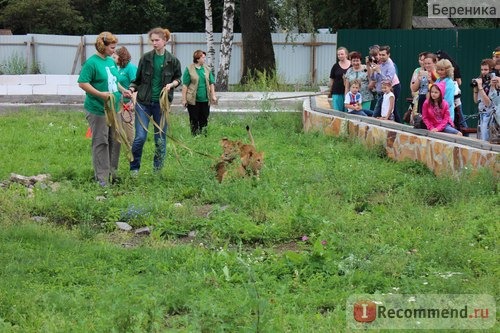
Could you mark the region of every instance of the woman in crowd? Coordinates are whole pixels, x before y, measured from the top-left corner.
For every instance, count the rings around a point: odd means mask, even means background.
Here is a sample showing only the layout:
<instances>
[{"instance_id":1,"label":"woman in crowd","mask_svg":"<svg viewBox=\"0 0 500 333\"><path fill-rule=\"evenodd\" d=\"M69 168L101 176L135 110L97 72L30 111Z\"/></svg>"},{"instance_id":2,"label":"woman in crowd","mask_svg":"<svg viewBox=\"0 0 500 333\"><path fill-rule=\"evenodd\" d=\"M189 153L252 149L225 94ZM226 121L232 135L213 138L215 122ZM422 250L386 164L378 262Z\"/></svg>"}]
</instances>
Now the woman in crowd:
<instances>
[{"instance_id":1,"label":"woman in crowd","mask_svg":"<svg viewBox=\"0 0 500 333\"><path fill-rule=\"evenodd\" d=\"M344 99L345 93L344 80L344 76L351 64L350 60L348 58L348 50L344 47L338 47L337 50L337 57L338 61L333 65L330 74L330 86L332 98L332 106L333 110L344 111Z\"/></svg>"},{"instance_id":2,"label":"woman in crowd","mask_svg":"<svg viewBox=\"0 0 500 333\"><path fill-rule=\"evenodd\" d=\"M411 85L411 89L413 93L418 93L417 108L417 113L422 114L422 106L426 99L430 84L434 83L437 78L436 67L437 57L432 53L426 53L423 60L423 68L418 71L417 74L412 77Z\"/></svg>"},{"instance_id":3,"label":"woman in crowd","mask_svg":"<svg viewBox=\"0 0 500 333\"><path fill-rule=\"evenodd\" d=\"M436 83L440 82L444 82L445 86L444 95L443 97L446 101L449 107L450 118L453 120L455 115L454 108L455 108L454 101L455 89L455 85L453 82L453 75L454 69L451 63L448 59L440 59L436 64L436 70L438 77Z\"/></svg>"},{"instance_id":4,"label":"woman in crowd","mask_svg":"<svg viewBox=\"0 0 500 333\"><path fill-rule=\"evenodd\" d=\"M361 53L354 51L349 54L352 67L348 68L348 69L345 75L345 79L344 83L345 89L345 95L350 91L350 84L355 80L359 81L360 84L359 91L361 93L362 101L361 109L365 110L369 110L373 99L373 93L369 89L369 79L368 75L367 66L361 63Z\"/></svg>"}]
</instances>

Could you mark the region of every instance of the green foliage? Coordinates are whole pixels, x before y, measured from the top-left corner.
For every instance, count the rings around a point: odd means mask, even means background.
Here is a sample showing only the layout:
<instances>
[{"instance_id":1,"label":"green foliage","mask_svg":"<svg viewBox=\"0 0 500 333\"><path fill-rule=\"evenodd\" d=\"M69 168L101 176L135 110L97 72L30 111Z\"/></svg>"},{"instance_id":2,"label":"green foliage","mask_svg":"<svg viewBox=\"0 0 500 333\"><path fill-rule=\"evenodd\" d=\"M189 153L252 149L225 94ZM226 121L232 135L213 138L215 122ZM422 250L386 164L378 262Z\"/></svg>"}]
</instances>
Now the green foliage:
<instances>
[{"instance_id":1,"label":"green foliage","mask_svg":"<svg viewBox=\"0 0 500 333\"><path fill-rule=\"evenodd\" d=\"M271 72L263 71L249 71L244 83L244 84L239 85L239 88L233 90L244 91L263 91L267 92L278 91L283 91L283 88L285 85L276 70Z\"/></svg>"},{"instance_id":2,"label":"green foliage","mask_svg":"<svg viewBox=\"0 0 500 333\"><path fill-rule=\"evenodd\" d=\"M177 157L173 152L173 142L169 141L166 167L159 173L152 173L153 145L151 136L145 146L142 169L138 178L128 177L128 164L123 156L118 172L122 178L118 184L103 189L93 182L89 140L85 139L86 123L81 112L50 112L31 109L0 116L0 155L4 157L0 166L0 291L0 332L220 332L337 332L346 326L345 303L349 296L362 293L439 294L495 294L498 279L494 265L498 260L498 179L488 170L477 170L458 179L434 176L423 164L408 161L396 163L380 155L379 148L369 150L354 140L301 132L301 113L263 113L248 115L212 114L206 136L192 138L186 114L171 114L170 134L190 148L192 152L177 146ZM257 148L265 151L265 164L260 179L230 177L220 185L214 178L214 160L194 153L199 152L216 157L222 154L218 140L223 136L248 142L245 130L247 124L251 127ZM32 189L7 181L11 172L26 175L49 173L56 184L38 184ZM153 232L148 237L116 230L116 221L127 222L135 229L148 226Z\"/></svg>"},{"instance_id":3,"label":"green foliage","mask_svg":"<svg viewBox=\"0 0 500 333\"><path fill-rule=\"evenodd\" d=\"M41 64L33 62L30 67L29 73L27 70L26 60L22 56L17 53L14 53L9 57L5 63L0 63L0 75L11 75L34 74L40 74L42 71Z\"/></svg>"},{"instance_id":4,"label":"green foliage","mask_svg":"<svg viewBox=\"0 0 500 333\"><path fill-rule=\"evenodd\" d=\"M82 30L84 19L78 11L74 10L68 0L39 0L35 1L15 0L11 0L2 11L0 18L4 25L10 28L14 34L40 33L41 34L75 34Z\"/></svg>"},{"instance_id":5,"label":"green foliage","mask_svg":"<svg viewBox=\"0 0 500 333\"><path fill-rule=\"evenodd\" d=\"M26 74L27 72L27 68L25 59L20 55L18 53L14 53L9 57L5 63L1 64L0 65L0 74L11 75L15 75Z\"/></svg>"}]
</instances>

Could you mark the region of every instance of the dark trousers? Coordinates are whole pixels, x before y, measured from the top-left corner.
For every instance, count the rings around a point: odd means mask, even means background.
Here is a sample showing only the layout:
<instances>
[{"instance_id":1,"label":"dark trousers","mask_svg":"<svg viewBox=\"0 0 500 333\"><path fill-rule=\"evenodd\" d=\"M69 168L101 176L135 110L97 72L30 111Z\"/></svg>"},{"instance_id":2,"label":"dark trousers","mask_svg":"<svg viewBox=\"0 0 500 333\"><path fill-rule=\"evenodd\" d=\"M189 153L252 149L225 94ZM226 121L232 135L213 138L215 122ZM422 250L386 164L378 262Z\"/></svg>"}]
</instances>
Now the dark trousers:
<instances>
[{"instance_id":1,"label":"dark trousers","mask_svg":"<svg viewBox=\"0 0 500 333\"><path fill-rule=\"evenodd\" d=\"M196 105L189 105L188 103L187 109L188 109L191 131L192 135L195 136L201 134L206 126L208 125L208 120L210 111L210 107L208 102L196 102Z\"/></svg>"},{"instance_id":2,"label":"dark trousers","mask_svg":"<svg viewBox=\"0 0 500 333\"><path fill-rule=\"evenodd\" d=\"M394 120L399 123L402 123L402 120L400 115L399 114L398 106L398 102L401 91L401 84L399 83L392 87L395 98L394 105Z\"/></svg>"}]
</instances>

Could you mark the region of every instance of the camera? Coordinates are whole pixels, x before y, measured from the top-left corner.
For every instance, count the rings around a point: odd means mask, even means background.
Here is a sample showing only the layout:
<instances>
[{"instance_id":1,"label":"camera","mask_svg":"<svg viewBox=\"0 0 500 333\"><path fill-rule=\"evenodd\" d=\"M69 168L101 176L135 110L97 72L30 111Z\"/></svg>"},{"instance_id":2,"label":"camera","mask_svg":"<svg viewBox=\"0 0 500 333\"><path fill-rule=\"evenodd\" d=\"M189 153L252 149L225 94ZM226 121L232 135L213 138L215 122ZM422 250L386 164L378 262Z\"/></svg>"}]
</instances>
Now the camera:
<instances>
[{"instance_id":1,"label":"camera","mask_svg":"<svg viewBox=\"0 0 500 333\"><path fill-rule=\"evenodd\" d=\"M481 78L483 83L483 85L488 85L492 77L495 77L495 73L488 73ZM473 87L473 88L478 86L477 79L476 77L474 80L473 78L469 86Z\"/></svg>"},{"instance_id":2,"label":"camera","mask_svg":"<svg viewBox=\"0 0 500 333\"><path fill-rule=\"evenodd\" d=\"M370 56L367 61L368 63L377 64L377 60L374 56Z\"/></svg>"}]
</instances>

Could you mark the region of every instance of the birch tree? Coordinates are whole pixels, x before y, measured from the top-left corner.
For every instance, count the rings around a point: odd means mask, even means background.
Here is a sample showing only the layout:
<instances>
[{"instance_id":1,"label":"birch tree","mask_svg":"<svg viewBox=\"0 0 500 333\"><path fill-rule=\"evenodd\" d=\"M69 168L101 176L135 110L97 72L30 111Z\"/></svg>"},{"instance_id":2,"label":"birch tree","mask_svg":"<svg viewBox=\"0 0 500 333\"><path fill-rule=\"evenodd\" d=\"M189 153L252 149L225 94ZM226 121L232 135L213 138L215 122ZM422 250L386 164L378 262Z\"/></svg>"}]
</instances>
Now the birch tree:
<instances>
[{"instance_id":1,"label":"birch tree","mask_svg":"<svg viewBox=\"0 0 500 333\"><path fill-rule=\"evenodd\" d=\"M219 62L216 82L215 86L218 91L228 91L229 83L229 72L233 39L234 35L234 26L235 4L235 0L224 0L223 13L223 22Z\"/></svg>"},{"instance_id":2,"label":"birch tree","mask_svg":"<svg viewBox=\"0 0 500 333\"><path fill-rule=\"evenodd\" d=\"M207 53L206 64L213 73L215 68L214 66L215 52L214 43L213 28L213 24L212 7L211 0L204 0L205 8L205 28L207 47Z\"/></svg>"}]
</instances>

